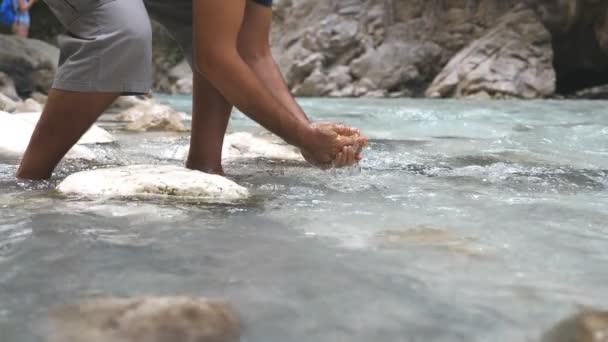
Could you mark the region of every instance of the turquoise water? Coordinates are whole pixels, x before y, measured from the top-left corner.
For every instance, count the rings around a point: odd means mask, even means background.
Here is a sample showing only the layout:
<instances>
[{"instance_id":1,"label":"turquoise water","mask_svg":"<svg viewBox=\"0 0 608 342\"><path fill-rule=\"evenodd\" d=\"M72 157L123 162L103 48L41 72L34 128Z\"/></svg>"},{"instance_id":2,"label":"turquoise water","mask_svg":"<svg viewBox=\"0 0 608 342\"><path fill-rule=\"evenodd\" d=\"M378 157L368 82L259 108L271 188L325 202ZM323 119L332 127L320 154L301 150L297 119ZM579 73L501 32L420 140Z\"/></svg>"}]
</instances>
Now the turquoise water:
<instances>
[{"instance_id":1,"label":"turquoise water","mask_svg":"<svg viewBox=\"0 0 608 342\"><path fill-rule=\"evenodd\" d=\"M37 327L49 306L96 295L188 295L217 296L231 300L241 313L247 326L243 341L535 341L557 321L577 312L582 305L608 309L608 226L608 103L580 101L483 102L422 100L354 100L304 99L300 103L314 119L334 120L360 127L372 140L359 169L320 172L302 165L259 160L233 162L225 167L229 177L256 193L256 201L235 207L173 202L92 201L60 198L50 189L68 173L92 167L130 163L181 163L170 156L187 142L187 134L128 134L117 132L119 143L96 149L103 158L97 163L63 163L53 181L40 183L14 181L15 161L0 161L0 341L35 342ZM231 122L231 131L259 131L256 125L238 113ZM189 100L184 97L160 97L178 109L189 111Z\"/></svg>"}]
</instances>

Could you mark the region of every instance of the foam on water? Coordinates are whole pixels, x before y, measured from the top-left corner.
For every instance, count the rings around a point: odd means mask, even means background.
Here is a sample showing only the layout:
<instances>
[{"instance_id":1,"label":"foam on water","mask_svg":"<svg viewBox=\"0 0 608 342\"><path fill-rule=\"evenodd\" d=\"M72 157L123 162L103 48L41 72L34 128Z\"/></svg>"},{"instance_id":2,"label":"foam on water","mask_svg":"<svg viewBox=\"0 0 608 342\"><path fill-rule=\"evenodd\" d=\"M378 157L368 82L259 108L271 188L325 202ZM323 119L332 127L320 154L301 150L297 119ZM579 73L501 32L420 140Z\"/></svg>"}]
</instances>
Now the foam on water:
<instances>
[{"instance_id":1,"label":"foam on water","mask_svg":"<svg viewBox=\"0 0 608 342\"><path fill-rule=\"evenodd\" d=\"M133 164L177 164L175 154L189 142L187 134L131 134L115 132L116 144L96 148L103 157L95 162L70 161L63 164L50 182L16 182L14 161L0 162L0 306L0 332L12 342L36 341L32 328L49 306L93 295L189 295L218 296L230 299L244 316L246 341L522 341L533 341L561 319L577 311L581 304L607 308L608 244L608 119L605 102L529 101L472 102L413 100L333 100L307 99L300 102L314 119L335 120L360 127L372 140L359 168L323 172L295 163L258 159L229 161L225 167L230 178L251 190L256 200L229 206L165 201L137 201L68 199L56 196L53 187L70 173L94 167ZM253 122L236 112L229 130L260 132ZM190 112L187 97L160 98L180 111Z\"/></svg>"}]
</instances>

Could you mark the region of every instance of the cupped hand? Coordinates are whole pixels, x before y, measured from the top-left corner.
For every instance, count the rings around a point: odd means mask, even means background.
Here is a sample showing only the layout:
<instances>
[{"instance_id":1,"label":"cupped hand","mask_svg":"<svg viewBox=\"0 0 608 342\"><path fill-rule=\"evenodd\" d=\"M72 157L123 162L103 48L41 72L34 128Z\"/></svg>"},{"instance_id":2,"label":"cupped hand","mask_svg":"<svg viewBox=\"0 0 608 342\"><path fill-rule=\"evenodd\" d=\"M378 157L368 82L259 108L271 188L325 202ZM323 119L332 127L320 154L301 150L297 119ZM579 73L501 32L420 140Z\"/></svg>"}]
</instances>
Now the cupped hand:
<instances>
[{"instance_id":1,"label":"cupped hand","mask_svg":"<svg viewBox=\"0 0 608 342\"><path fill-rule=\"evenodd\" d=\"M313 132L308 142L302 149L302 154L308 162L317 167L324 169L335 167L340 168L354 165L361 160L361 153L364 147L367 146L367 139L363 137L358 129L334 123L314 123L311 126Z\"/></svg>"}]
</instances>

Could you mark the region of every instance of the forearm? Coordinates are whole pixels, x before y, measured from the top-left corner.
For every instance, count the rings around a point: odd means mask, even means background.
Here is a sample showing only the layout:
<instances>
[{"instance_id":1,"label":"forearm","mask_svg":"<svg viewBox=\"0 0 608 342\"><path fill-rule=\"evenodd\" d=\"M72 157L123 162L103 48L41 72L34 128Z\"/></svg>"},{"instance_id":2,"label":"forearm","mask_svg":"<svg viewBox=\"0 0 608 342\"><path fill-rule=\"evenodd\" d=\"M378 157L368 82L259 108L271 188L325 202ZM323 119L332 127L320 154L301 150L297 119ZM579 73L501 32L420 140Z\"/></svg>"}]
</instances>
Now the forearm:
<instances>
[{"instance_id":1,"label":"forearm","mask_svg":"<svg viewBox=\"0 0 608 342\"><path fill-rule=\"evenodd\" d=\"M198 70L234 105L265 128L281 137L287 142L296 146L302 146L310 129L308 120L303 116L292 115L292 110L287 107L270 92L256 74L241 58L236 50L232 51L209 51L195 61Z\"/></svg>"},{"instance_id":2,"label":"forearm","mask_svg":"<svg viewBox=\"0 0 608 342\"><path fill-rule=\"evenodd\" d=\"M260 80L269 90L280 103L289 110L291 114L304 121L311 122L303 110L298 104L292 95L272 55L268 52L266 55L246 58L247 63Z\"/></svg>"}]
</instances>

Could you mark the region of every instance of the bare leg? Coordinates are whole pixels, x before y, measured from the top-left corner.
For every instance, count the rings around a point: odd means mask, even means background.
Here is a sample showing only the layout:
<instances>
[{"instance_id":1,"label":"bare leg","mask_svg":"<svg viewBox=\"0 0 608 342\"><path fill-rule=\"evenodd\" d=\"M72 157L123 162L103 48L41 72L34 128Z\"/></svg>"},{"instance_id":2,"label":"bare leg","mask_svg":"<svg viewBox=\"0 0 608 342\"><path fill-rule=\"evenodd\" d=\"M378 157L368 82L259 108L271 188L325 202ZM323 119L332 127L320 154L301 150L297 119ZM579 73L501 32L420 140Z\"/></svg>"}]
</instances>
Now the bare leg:
<instances>
[{"instance_id":1,"label":"bare leg","mask_svg":"<svg viewBox=\"0 0 608 342\"><path fill-rule=\"evenodd\" d=\"M57 164L99 117L115 100L120 95L116 93L92 93L74 92L52 89L49 94L44 110L32 136L28 147L24 155L17 173L17 178L30 179L46 179L50 177Z\"/></svg>"},{"instance_id":2,"label":"bare leg","mask_svg":"<svg viewBox=\"0 0 608 342\"><path fill-rule=\"evenodd\" d=\"M217 89L198 72L194 72L193 105L192 131L190 149L186 167L204 172L218 174L223 174L223 169L221 163L221 155L224 136L228 125L232 106Z\"/></svg>"},{"instance_id":3,"label":"bare leg","mask_svg":"<svg viewBox=\"0 0 608 342\"><path fill-rule=\"evenodd\" d=\"M29 34L29 27L22 25L18 24L14 24L12 29L14 34L19 37L24 38L28 38Z\"/></svg>"}]
</instances>

